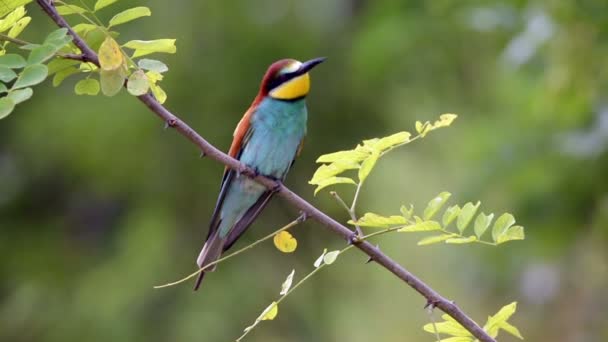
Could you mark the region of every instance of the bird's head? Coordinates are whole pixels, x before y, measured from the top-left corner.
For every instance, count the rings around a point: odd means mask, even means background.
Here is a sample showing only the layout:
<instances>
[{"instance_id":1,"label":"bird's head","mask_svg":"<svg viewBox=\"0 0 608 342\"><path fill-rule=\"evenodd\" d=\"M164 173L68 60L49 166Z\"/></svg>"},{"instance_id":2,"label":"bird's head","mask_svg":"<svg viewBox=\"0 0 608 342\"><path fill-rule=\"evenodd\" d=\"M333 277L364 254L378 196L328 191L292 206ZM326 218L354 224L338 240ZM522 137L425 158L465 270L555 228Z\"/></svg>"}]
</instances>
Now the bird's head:
<instances>
[{"instance_id":1,"label":"bird's head","mask_svg":"<svg viewBox=\"0 0 608 342\"><path fill-rule=\"evenodd\" d=\"M276 99L289 101L299 99L304 97L308 94L310 87L310 78L308 72L326 59L322 57L310 60L305 62L301 62L293 59L282 59L272 64L268 69L262 81L261 85L260 94L266 95Z\"/></svg>"}]
</instances>

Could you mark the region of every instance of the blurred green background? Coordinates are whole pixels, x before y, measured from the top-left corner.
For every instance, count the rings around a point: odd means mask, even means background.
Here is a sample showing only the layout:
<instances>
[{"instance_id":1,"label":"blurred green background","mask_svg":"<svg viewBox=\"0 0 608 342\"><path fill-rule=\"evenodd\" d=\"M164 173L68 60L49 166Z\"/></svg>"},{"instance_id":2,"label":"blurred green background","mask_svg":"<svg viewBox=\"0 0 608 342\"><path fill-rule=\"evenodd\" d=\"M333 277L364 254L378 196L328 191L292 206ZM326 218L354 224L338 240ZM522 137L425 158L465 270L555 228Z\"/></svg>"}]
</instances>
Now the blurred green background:
<instances>
[{"instance_id":1,"label":"blurred green background","mask_svg":"<svg viewBox=\"0 0 608 342\"><path fill-rule=\"evenodd\" d=\"M177 38L177 54L152 57L162 59L171 67L162 84L169 96L167 105L213 144L227 151L234 127L253 98L267 65L285 56L301 60L324 55L329 59L313 72L309 108L309 130L304 152L287 180L287 185L335 218L346 221L347 216L326 192L314 197L308 181L316 168L314 161L320 154L353 147L359 140L412 129L415 120L434 120L441 112L459 113L456 123L382 159L363 190L359 212L396 213L401 204L413 203L420 207L441 190L453 192L452 203L481 200L484 212L511 212L526 229L526 240L493 247L478 245L417 247L418 236L397 233L378 239L381 248L483 324L488 316L514 300L520 304L512 321L528 341L608 341L608 2L603 0L567 1L398 1L394 0L224 1L122 1L100 12L106 20L118 11L137 5L150 6L153 16L119 27L121 43L131 39ZM294 254L280 254L270 242L224 264L207 277L200 294L191 292L191 283L159 291L151 288L193 272L218 192L222 166L208 159L199 159L197 150L124 92L113 98L74 96L75 76L56 89L48 82L35 88L35 96L0 124L0 341L231 341L277 296L286 275L294 268L298 279L312 269L312 263L324 248L339 249L344 243L311 220L293 230L300 246ZM282 304L276 321L264 322L247 337L251 341L434 341L421 327L428 322L423 297L357 252L351 252L295 292ZM243 246L291 221L299 213L277 198L236 246ZM54 27L34 3L27 7L34 21L21 37L40 42ZM352 188L338 187L341 197L352 198ZM501 334L500 341L516 341L514 337Z\"/></svg>"}]
</instances>

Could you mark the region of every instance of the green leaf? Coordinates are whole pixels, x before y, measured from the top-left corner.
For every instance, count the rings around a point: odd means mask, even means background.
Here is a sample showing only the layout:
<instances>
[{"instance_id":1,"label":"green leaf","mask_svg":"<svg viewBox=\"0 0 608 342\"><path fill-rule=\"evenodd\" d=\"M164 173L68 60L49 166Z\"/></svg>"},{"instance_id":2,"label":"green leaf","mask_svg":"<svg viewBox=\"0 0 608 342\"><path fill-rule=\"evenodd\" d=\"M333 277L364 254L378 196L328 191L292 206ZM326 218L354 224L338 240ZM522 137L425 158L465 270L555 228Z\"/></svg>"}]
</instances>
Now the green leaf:
<instances>
[{"instance_id":1,"label":"green leaf","mask_svg":"<svg viewBox=\"0 0 608 342\"><path fill-rule=\"evenodd\" d=\"M374 151L370 154L368 158L363 161L359 170L358 175L359 181L360 183L364 182L374 167L380 155L379 153Z\"/></svg>"},{"instance_id":2,"label":"green leaf","mask_svg":"<svg viewBox=\"0 0 608 342\"><path fill-rule=\"evenodd\" d=\"M70 66L57 71L56 72L54 76L52 84L55 87L59 86L66 78L72 75L80 72L81 71L77 68L73 66Z\"/></svg>"},{"instance_id":3,"label":"green leaf","mask_svg":"<svg viewBox=\"0 0 608 342\"><path fill-rule=\"evenodd\" d=\"M453 205L455 206L448 207L444 213L442 220L444 227L446 227L457 218L460 213L461 209L458 205Z\"/></svg>"},{"instance_id":4,"label":"green leaf","mask_svg":"<svg viewBox=\"0 0 608 342\"><path fill-rule=\"evenodd\" d=\"M159 39L157 40L146 41L140 40L134 40L127 42L123 47L135 50L132 57L134 58L145 55L158 52L167 53L176 53L175 39Z\"/></svg>"},{"instance_id":5,"label":"green leaf","mask_svg":"<svg viewBox=\"0 0 608 342\"><path fill-rule=\"evenodd\" d=\"M362 217L355 222L349 219L348 223L352 225L357 225L367 227L374 227L387 228L393 226L406 225L408 222L404 217L397 215L387 217L372 213L367 213Z\"/></svg>"},{"instance_id":6,"label":"green leaf","mask_svg":"<svg viewBox=\"0 0 608 342\"><path fill-rule=\"evenodd\" d=\"M93 95L93 96L98 94L100 90L100 85L99 83L96 79L88 78L87 79L83 79L76 83L75 88L75 93L78 95Z\"/></svg>"},{"instance_id":7,"label":"green leaf","mask_svg":"<svg viewBox=\"0 0 608 342\"><path fill-rule=\"evenodd\" d=\"M416 217L416 223L411 225L409 225L398 230L398 232L411 232L430 231L441 230L441 227L439 223L435 221L424 221L422 220L418 217Z\"/></svg>"},{"instance_id":8,"label":"green leaf","mask_svg":"<svg viewBox=\"0 0 608 342\"><path fill-rule=\"evenodd\" d=\"M506 322L501 322L499 327L504 330L510 334L523 340L524 339L519 330L514 326L505 321Z\"/></svg>"},{"instance_id":9,"label":"green leaf","mask_svg":"<svg viewBox=\"0 0 608 342\"><path fill-rule=\"evenodd\" d=\"M43 44L47 44L48 42L53 40L60 39L66 36L68 31L67 28L62 28L55 30L48 35L45 40Z\"/></svg>"},{"instance_id":10,"label":"green leaf","mask_svg":"<svg viewBox=\"0 0 608 342\"><path fill-rule=\"evenodd\" d=\"M442 127L447 127L451 125L454 120L458 117L456 114L450 113L446 113L439 116L441 117L433 124L433 129L436 129Z\"/></svg>"},{"instance_id":11,"label":"green leaf","mask_svg":"<svg viewBox=\"0 0 608 342\"><path fill-rule=\"evenodd\" d=\"M34 65L42 63L50 58L55 54L56 50L53 46L49 45L42 45L35 48L31 51L27 61L27 65Z\"/></svg>"},{"instance_id":12,"label":"green leaf","mask_svg":"<svg viewBox=\"0 0 608 342\"><path fill-rule=\"evenodd\" d=\"M465 204L462 208L458 217L457 222L457 226L458 230L462 233L466 229L468 225L472 220L476 212L480 205L479 201L474 205L470 202Z\"/></svg>"},{"instance_id":13,"label":"green leaf","mask_svg":"<svg viewBox=\"0 0 608 342\"><path fill-rule=\"evenodd\" d=\"M113 70L100 70L100 76L101 90L104 95L109 96L113 96L117 94L122 88L124 84L126 72L122 66L118 68Z\"/></svg>"},{"instance_id":14,"label":"green leaf","mask_svg":"<svg viewBox=\"0 0 608 342\"><path fill-rule=\"evenodd\" d=\"M118 1L119 0L99 0L95 3L94 7L94 11L96 11L108 6Z\"/></svg>"},{"instance_id":15,"label":"green leaf","mask_svg":"<svg viewBox=\"0 0 608 342\"><path fill-rule=\"evenodd\" d=\"M494 214L485 215L482 211L477 217L474 223L474 231L478 238L479 238L483 235L490 224L494 216Z\"/></svg>"},{"instance_id":16,"label":"green leaf","mask_svg":"<svg viewBox=\"0 0 608 342\"><path fill-rule=\"evenodd\" d=\"M1 20L0 21L0 32L3 32L9 29L14 26L19 19L20 19L24 16L26 12L24 7L22 6L18 6L20 7L17 7L5 17ZM0 6L1 7L5 6L4 2L4 0Z\"/></svg>"},{"instance_id":17,"label":"green leaf","mask_svg":"<svg viewBox=\"0 0 608 342\"><path fill-rule=\"evenodd\" d=\"M421 239L417 244L420 246L424 245L428 245L437 243L442 242L449 239L455 237L453 236L458 236L455 234L440 234L442 235L431 236Z\"/></svg>"},{"instance_id":18,"label":"green leaf","mask_svg":"<svg viewBox=\"0 0 608 342\"><path fill-rule=\"evenodd\" d=\"M11 27L11 28L7 34L9 37L14 38L18 37L31 21L31 17L25 17L20 19Z\"/></svg>"},{"instance_id":19,"label":"green leaf","mask_svg":"<svg viewBox=\"0 0 608 342\"><path fill-rule=\"evenodd\" d=\"M97 27L94 28L84 33L82 36L86 43L90 46L92 50L97 51L98 51L101 45L105 40L106 36L105 32L101 29Z\"/></svg>"},{"instance_id":20,"label":"green leaf","mask_svg":"<svg viewBox=\"0 0 608 342\"><path fill-rule=\"evenodd\" d=\"M3 97L1 98L0 99L0 119L2 119L8 116L13 110L15 106L13 100L7 97Z\"/></svg>"},{"instance_id":21,"label":"green leaf","mask_svg":"<svg viewBox=\"0 0 608 342\"><path fill-rule=\"evenodd\" d=\"M427 206L424 211L423 216L423 220L428 220L432 218L441 208L447 201L452 195L448 192L442 192L434 198L428 202Z\"/></svg>"},{"instance_id":22,"label":"green leaf","mask_svg":"<svg viewBox=\"0 0 608 342\"><path fill-rule=\"evenodd\" d=\"M13 11L19 7L29 3L33 0L2 0L2 4L0 7L0 17L3 17L9 13Z\"/></svg>"},{"instance_id":23,"label":"green leaf","mask_svg":"<svg viewBox=\"0 0 608 342\"><path fill-rule=\"evenodd\" d=\"M472 235L468 237L456 238L447 239L446 242L446 243L453 244L463 244L472 242L477 241L477 237L474 235Z\"/></svg>"},{"instance_id":24,"label":"green leaf","mask_svg":"<svg viewBox=\"0 0 608 342\"><path fill-rule=\"evenodd\" d=\"M355 181L347 177L331 177L323 180L317 183L317 187L315 190L314 194L316 195L322 189L332 185L339 184L349 184L356 185Z\"/></svg>"},{"instance_id":25,"label":"green leaf","mask_svg":"<svg viewBox=\"0 0 608 342\"><path fill-rule=\"evenodd\" d=\"M74 25L72 28L75 32L76 33L81 36L85 36L86 34L87 33L95 29L99 29L98 28L96 25L84 23L79 23L81 24Z\"/></svg>"},{"instance_id":26,"label":"green leaf","mask_svg":"<svg viewBox=\"0 0 608 342\"><path fill-rule=\"evenodd\" d=\"M45 80L47 76L48 72L47 66L40 64L36 64L34 65L30 65L23 69L17 80L11 89L16 89L23 88L38 84Z\"/></svg>"},{"instance_id":27,"label":"green leaf","mask_svg":"<svg viewBox=\"0 0 608 342\"><path fill-rule=\"evenodd\" d=\"M411 135L409 132L403 131L380 139L376 142L375 147L380 150L383 151L387 150L399 145L409 142Z\"/></svg>"},{"instance_id":28,"label":"green leaf","mask_svg":"<svg viewBox=\"0 0 608 342\"><path fill-rule=\"evenodd\" d=\"M87 10L81 7L73 5L69 4L71 5L65 5L57 6L56 9L59 14L63 16L67 15L78 14L86 13L88 11Z\"/></svg>"},{"instance_id":29,"label":"green leaf","mask_svg":"<svg viewBox=\"0 0 608 342\"><path fill-rule=\"evenodd\" d=\"M133 20L146 16L150 16L152 11L147 7L134 7L136 8L131 8L121 12L112 17L109 22L109 27L110 27L126 23Z\"/></svg>"},{"instance_id":30,"label":"green leaf","mask_svg":"<svg viewBox=\"0 0 608 342\"><path fill-rule=\"evenodd\" d=\"M430 131L432 127L430 123L427 121L423 123L419 121L416 121L415 127L417 132L423 137Z\"/></svg>"},{"instance_id":31,"label":"green leaf","mask_svg":"<svg viewBox=\"0 0 608 342\"><path fill-rule=\"evenodd\" d=\"M342 160L341 161L337 161L327 165L322 165L317 169L312 178L309 182L309 184L316 185L322 181L326 179L337 175L347 170L353 169L357 169L360 167L359 164Z\"/></svg>"},{"instance_id":32,"label":"green leaf","mask_svg":"<svg viewBox=\"0 0 608 342\"><path fill-rule=\"evenodd\" d=\"M165 92L159 85L155 84L151 84L150 87L153 94L157 101L162 104L166 101L167 97L166 93Z\"/></svg>"},{"instance_id":33,"label":"green leaf","mask_svg":"<svg viewBox=\"0 0 608 342\"><path fill-rule=\"evenodd\" d=\"M403 204L400 208L400 212L405 219L408 220L412 217L414 209L413 204L412 206L411 204L409 209L404 205Z\"/></svg>"},{"instance_id":34,"label":"green leaf","mask_svg":"<svg viewBox=\"0 0 608 342\"><path fill-rule=\"evenodd\" d=\"M331 251L326 253L323 258L323 262L328 265L332 264L336 260L340 253L339 249L334 251Z\"/></svg>"},{"instance_id":35,"label":"green leaf","mask_svg":"<svg viewBox=\"0 0 608 342\"><path fill-rule=\"evenodd\" d=\"M0 66L0 81L1 81L5 83L12 81L13 79L17 77L17 75L13 70L6 66Z\"/></svg>"},{"instance_id":36,"label":"green leaf","mask_svg":"<svg viewBox=\"0 0 608 342\"><path fill-rule=\"evenodd\" d=\"M149 59L142 59L137 62L137 63L140 68L146 70L154 71L158 73L162 73L168 71L168 67L162 62L157 60Z\"/></svg>"},{"instance_id":37,"label":"green leaf","mask_svg":"<svg viewBox=\"0 0 608 342\"><path fill-rule=\"evenodd\" d=\"M74 65L78 64L81 62L75 60L60 58L56 58L52 60L47 64L47 66L49 71L49 75L55 74L55 73Z\"/></svg>"},{"instance_id":38,"label":"green leaf","mask_svg":"<svg viewBox=\"0 0 608 342\"><path fill-rule=\"evenodd\" d=\"M492 236L493 240L497 242L500 236L504 234L510 226L511 227L514 223L515 225L515 218L509 213L505 213L502 215L496 220L492 229Z\"/></svg>"},{"instance_id":39,"label":"green leaf","mask_svg":"<svg viewBox=\"0 0 608 342\"><path fill-rule=\"evenodd\" d=\"M7 93L8 91L8 90L5 84L4 83L0 83L0 93Z\"/></svg>"},{"instance_id":40,"label":"green leaf","mask_svg":"<svg viewBox=\"0 0 608 342\"><path fill-rule=\"evenodd\" d=\"M127 84L127 89L130 94L136 96L144 95L149 91L150 85L148 79L143 70L137 70L132 73L128 79Z\"/></svg>"},{"instance_id":41,"label":"green leaf","mask_svg":"<svg viewBox=\"0 0 608 342\"><path fill-rule=\"evenodd\" d=\"M14 69L18 68L22 68L26 66L26 62L24 58L21 56L17 54L5 54L7 55L0 56L0 66L3 66Z\"/></svg>"},{"instance_id":42,"label":"green leaf","mask_svg":"<svg viewBox=\"0 0 608 342\"><path fill-rule=\"evenodd\" d=\"M12 90L8 93L7 97L11 99L13 101L14 105L16 105L25 101L31 98L33 94L33 92L32 88L25 88L23 89Z\"/></svg>"},{"instance_id":43,"label":"green leaf","mask_svg":"<svg viewBox=\"0 0 608 342\"><path fill-rule=\"evenodd\" d=\"M513 226L509 228L508 227L507 231L499 236L498 237L496 241L499 244L509 241L516 240L524 240L525 238L524 228L521 226Z\"/></svg>"}]
</instances>

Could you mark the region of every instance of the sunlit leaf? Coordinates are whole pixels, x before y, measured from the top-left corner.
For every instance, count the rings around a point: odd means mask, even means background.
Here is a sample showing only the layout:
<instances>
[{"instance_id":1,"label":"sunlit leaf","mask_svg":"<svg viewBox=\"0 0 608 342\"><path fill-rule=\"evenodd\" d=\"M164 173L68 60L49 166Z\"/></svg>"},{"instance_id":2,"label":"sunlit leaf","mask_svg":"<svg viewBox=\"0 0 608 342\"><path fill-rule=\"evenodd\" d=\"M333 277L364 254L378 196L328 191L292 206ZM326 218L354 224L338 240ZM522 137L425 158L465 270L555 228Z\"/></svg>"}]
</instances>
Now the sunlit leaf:
<instances>
[{"instance_id":1,"label":"sunlit leaf","mask_svg":"<svg viewBox=\"0 0 608 342\"><path fill-rule=\"evenodd\" d=\"M168 71L168 69L167 65L160 61L151 59L140 59L137 63L140 68L143 69L153 71L158 73L162 73Z\"/></svg>"},{"instance_id":2,"label":"sunlit leaf","mask_svg":"<svg viewBox=\"0 0 608 342\"><path fill-rule=\"evenodd\" d=\"M442 242L448 239L452 238L457 235L455 234L440 234L442 235L431 236L421 239L417 244L421 246L424 245L428 245L437 243Z\"/></svg>"},{"instance_id":3,"label":"sunlit leaf","mask_svg":"<svg viewBox=\"0 0 608 342\"><path fill-rule=\"evenodd\" d=\"M345 177L329 177L331 178L327 178L320 181L316 184L317 186L314 193L315 195L321 190L329 186L339 184L347 184L356 185L355 181L349 178Z\"/></svg>"},{"instance_id":4,"label":"sunlit leaf","mask_svg":"<svg viewBox=\"0 0 608 342\"><path fill-rule=\"evenodd\" d=\"M309 182L309 184L317 185L322 181L326 179L337 175L347 170L353 169L357 169L360 167L358 163L342 160L326 165L322 165L317 169L312 178Z\"/></svg>"},{"instance_id":5,"label":"sunlit leaf","mask_svg":"<svg viewBox=\"0 0 608 342\"><path fill-rule=\"evenodd\" d=\"M514 240L521 240L525 239L524 227L520 226L513 226L509 228L508 227L507 231L500 235L498 237L496 241L498 244Z\"/></svg>"},{"instance_id":6,"label":"sunlit leaf","mask_svg":"<svg viewBox=\"0 0 608 342\"><path fill-rule=\"evenodd\" d=\"M495 337L498 335L498 331L511 316L516 312L517 306L517 301L502 307L495 315L489 316L487 321L483 328L487 333L493 337ZM517 330L519 337L522 335ZM514 329L510 329L511 331Z\"/></svg>"},{"instance_id":7,"label":"sunlit leaf","mask_svg":"<svg viewBox=\"0 0 608 342\"><path fill-rule=\"evenodd\" d=\"M96 79L88 78L89 79L84 79L77 82L74 89L76 94L79 95L93 95L93 96L98 94L100 90L100 85L98 81Z\"/></svg>"},{"instance_id":8,"label":"sunlit leaf","mask_svg":"<svg viewBox=\"0 0 608 342\"><path fill-rule=\"evenodd\" d=\"M14 69L17 68L22 68L26 66L26 62L24 58L21 56L17 54L5 54L7 55L0 56L0 66L3 66Z\"/></svg>"},{"instance_id":9,"label":"sunlit leaf","mask_svg":"<svg viewBox=\"0 0 608 342\"><path fill-rule=\"evenodd\" d=\"M515 224L515 219L512 214L508 213L505 213L502 215L496 220L492 229L492 237L494 241L498 241L498 238L506 232L508 228Z\"/></svg>"},{"instance_id":10,"label":"sunlit leaf","mask_svg":"<svg viewBox=\"0 0 608 342\"><path fill-rule=\"evenodd\" d=\"M80 14L85 13L88 11L87 10L81 7L73 5L69 4L71 5L64 5L56 6L56 9L59 14L63 16L67 15L76 14Z\"/></svg>"},{"instance_id":11,"label":"sunlit leaf","mask_svg":"<svg viewBox=\"0 0 608 342\"><path fill-rule=\"evenodd\" d=\"M396 215L387 217L372 213L366 213L355 222L349 219L348 223L352 225L357 225L367 227L371 227L386 228L394 226L398 226L407 224L409 222L402 216Z\"/></svg>"},{"instance_id":12,"label":"sunlit leaf","mask_svg":"<svg viewBox=\"0 0 608 342\"><path fill-rule=\"evenodd\" d=\"M80 72L81 71L77 68L73 66L69 66L57 71L56 71L55 75L54 75L52 84L55 87L59 86L66 78L72 75Z\"/></svg>"},{"instance_id":13,"label":"sunlit leaf","mask_svg":"<svg viewBox=\"0 0 608 342\"><path fill-rule=\"evenodd\" d=\"M151 10L147 7L142 7L137 7L128 9L117 14L109 20L109 27L119 25L136 19L142 17L151 15Z\"/></svg>"},{"instance_id":14,"label":"sunlit leaf","mask_svg":"<svg viewBox=\"0 0 608 342\"><path fill-rule=\"evenodd\" d=\"M440 115L440 117L433 125L434 128L447 127L451 125L453 121L457 118L457 115L452 113L448 113Z\"/></svg>"},{"instance_id":15,"label":"sunlit leaf","mask_svg":"<svg viewBox=\"0 0 608 342\"><path fill-rule=\"evenodd\" d=\"M464 205L461 209L457 221L457 226L458 230L462 233L467 227L472 220L476 212L480 205L480 202L478 202L474 205L470 202Z\"/></svg>"},{"instance_id":16,"label":"sunlit leaf","mask_svg":"<svg viewBox=\"0 0 608 342\"><path fill-rule=\"evenodd\" d=\"M99 0L95 3L94 7L94 11L96 11L108 6L118 1L119 0Z\"/></svg>"},{"instance_id":17,"label":"sunlit leaf","mask_svg":"<svg viewBox=\"0 0 608 342\"><path fill-rule=\"evenodd\" d=\"M423 218L424 220L428 220L432 218L441 208L447 201L451 196L452 195L448 192L442 192L434 198L430 200L426 207L424 211Z\"/></svg>"},{"instance_id":18,"label":"sunlit leaf","mask_svg":"<svg viewBox=\"0 0 608 342\"><path fill-rule=\"evenodd\" d=\"M394 147L408 142L411 136L409 132L404 131L385 137L381 138L376 142L375 147L380 150L384 151Z\"/></svg>"},{"instance_id":19,"label":"sunlit leaf","mask_svg":"<svg viewBox=\"0 0 608 342\"><path fill-rule=\"evenodd\" d=\"M378 152L372 152L361 164L361 166L358 173L358 177L360 182L364 182L374 167L380 155Z\"/></svg>"},{"instance_id":20,"label":"sunlit leaf","mask_svg":"<svg viewBox=\"0 0 608 342\"><path fill-rule=\"evenodd\" d=\"M33 94L33 92L32 88L23 88L25 89L20 89L12 90L8 93L7 97L11 99L13 101L14 105L16 105L25 101L31 98Z\"/></svg>"},{"instance_id":21,"label":"sunlit leaf","mask_svg":"<svg viewBox=\"0 0 608 342\"><path fill-rule=\"evenodd\" d=\"M322 254L317 258L313 264L315 268L318 268L322 263L324 259L325 254L327 253L327 249L324 249Z\"/></svg>"},{"instance_id":22,"label":"sunlit leaf","mask_svg":"<svg viewBox=\"0 0 608 342\"><path fill-rule=\"evenodd\" d=\"M7 34L9 37L14 38L18 37L31 21L31 17L24 17L20 19L11 27L11 28Z\"/></svg>"},{"instance_id":23,"label":"sunlit leaf","mask_svg":"<svg viewBox=\"0 0 608 342\"><path fill-rule=\"evenodd\" d=\"M278 312L278 305L277 303L273 301L262 313L260 316L260 320L272 320L277 316Z\"/></svg>"},{"instance_id":24,"label":"sunlit leaf","mask_svg":"<svg viewBox=\"0 0 608 342\"><path fill-rule=\"evenodd\" d=\"M98 27L94 27L94 28L85 32L82 36L85 41L93 51L99 51L100 48L102 43L106 40L107 36L105 32L101 29Z\"/></svg>"},{"instance_id":25,"label":"sunlit leaf","mask_svg":"<svg viewBox=\"0 0 608 342\"><path fill-rule=\"evenodd\" d=\"M341 151L328 154L322 155L315 161L318 163L330 163L338 161L343 161L350 164L355 164L365 159L369 156L369 152L359 149L357 150L353 150Z\"/></svg>"},{"instance_id":26,"label":"sunlit leaf","mask_svg":"<svg viewBox=\"0 0 608 342\"><path fill-rule=\"evenodd\" d=\"M100 70L100 76L101 90L104 95L108 96L112 96L118 93L122 88L124 84L126 73L125 69L121 67L113 70Z\"/></svg>"},{"instance_id":27,"label":"sunlit leaf","mask_svg":"<svg viewBox=\"0 0 608 342\"><path fill-rule=\"evenodd\" d=\"M162 104L166 101L167 97L167 96L165 92L159 85L155 84L150 84L150 88L154 96L157 100L158 102Z\"/></svg>"},{"instance_id":28,"label":"sunlit leaf","mask_svg":"<svg viewBox=\"0 0 608 342\"><path fill-rule=\"evenodd\" d=\"M480 213L477 217L474 223L474 231L478 238L479 238L483 235L490 224L494 216L494 214L485 215L484 213Z\"/></svg>"},{"instance_id":29,"label":"sunlit leaf","mask_svg":"<svg viewBox=\"0 0 608 342\"><path fill-rule=\"evenodd\" d=\"M444 227L446 227L457 218L460 213L461 208L457 205L453 205L455 206L448 207L444 213L442 220Z\"/></svg>"},{"instance_id":30,"label":"sunlit leaf","mask_svg":"<svg viewBox=\"0 0 608 342\"><path fill-rule=\"evenodd\" d=\"M124 62L124 57L121 51L120 47L114 39L110 37L107 37L101 45L98 52L99 58L99 62L101 69L106 70L112 70L120 68Z\"/></svg>"},{"instance_id":31,"label":"sunlit leaf","mask_svg":"<svg viewBox=\"0 0 608 342\"><path fill-rule=\"evenodd\" d=\"M500 329L504 330L510 334L523 340L524 339L519 330L514 326L505 321L503 322L501 322L499 326L501 328Z\"/></svg>"},{"instance_id":32,"label":"sunlit leaf","mask_svg":"<svg viewBox=\"0 0 608 342\"><path fill-rule=\"evenodd\" d=\"M15 25L17 21L23 17L25 17L24 16L26 12L24 7L23 6L19 6L14 9L14 10L1 20L0 21L0 32L3 32L9 29ZM1 2L0 7L1 7L5 4Z\"/></svg>"},{"instance_id":33,"label":"sunlit leaf","mask_svg":"<svg viewBox=\"0 0 608 342\"><path fill-rule=\"evenodd\" d=\"M81 24L74 25L72 28L78 35L83 36L90 31L94 30L99 28L95 25L84 23L79 23Z\"/></svg>"},{"instance_id":34,"label":"sunlit leaf","mask_svg":"<svg viewBox=\"0 0 608 342\"><path fill-rule=\"evenodd\" d=\"M472 336L470 332L457 322L450 320L444 320L446 321L434 323L434 325L431 323L426 324L423 328L425 332L435 333L435 328L438 333L443 334L460 337L465 337ZM448 316L443 314L442 318L446 319L445 316Z\"/></svg>"},{"instance_id":35,"label":"sunlit leaf","mask_svg":"<svg viewBox=\"0 0 608 342\"><path fill-rule=\"evenodd\" d=\"M135 50L132 57L134 58L145 55L158 52L167 53L176 53L175 39L159 39L157 40L144 41L142 40L133 40L126 43L123 47Z\"/></svg>"},{"instance_id":36,"label":"sunlit leaf","mask_svg":"<svg viewBox=\"0 0 608 342\"><path fill-rule=\"evenodd\" d=\"M4 66L0 66L0 81L1 81L6 83L12 81L15 77L16 79L17 75L13 70L8 67Z\"/></svg>"},{"instance_id":37,"label":"sunlit leaf","mask_svg":"<svg viewBox=\"0 0 608 342\"><path fill-rule=\"evenodd\" d=\"M23 69L22 73L19 76L12 88L16 89L28 87L42 82L47 76L48 72L48 68L44 65L40 64L30 65Z\"/></svg>"},{"instance_id":38,"label":"sunlit leaf","mask_svg":"<svg viewBox=\"0 0 608 342\"><path fill-rule=\"evenodd\" d=\"M11 99L7 97L3 97L1 98L0 99L0 119L2 119L8 116L13 110L15 106L15 104L12 99Z\"/></svg>"},{"instance_id":39,"label":"sunlit leaf","mask_svg":"<svg viewBox=\"0 0 608 342\"><path fill-rule=\"evenodd\" d=\"M0 10L0 17L3 17L9 13L22 6L31 2L33 0L3 0L1 1Z\"/></svg>"},{"instance_id":40,"label":"sunlit leaf","mask_svg":"<svg viewBox=\"0 0 608 342\"><path fill-rule=\"evenodd\" d=\"M147 93L150 87L150 84L147 77L143 71L144 70L137 70L132 73L128 79L127 84L127 89L130 94L137 96L143 95Z\"/></svg>"},{"instance_id":41,"label":"sunlit leaf","mask_svg":"<svg viewBox=\"0 0 608 342\"><path fill-rule=\"evenodd\" d=\"M35 48L31 51L27 61L27 65L33 65L42 63L54 56L56 50L53 46L49 45L42 45Z\"/></svg>"},{"instance_id":42,"label":"sunlit leaf","mask_svg":"<svg viewBox=\"0 0 608 342\"><path fill-rule=\"evenodd\" d=\"M0 82L0 93L7 93L8 91L8 90L5 84Z\"/></svg>"},{"instance_id":43,"label":"sunlit leaf","mask_svg":"<svg viewBox=\"0 0 608 342\"><path fill-rule=\"evenodd\" d=\"M294 273L295 275L295 270L291 270L293 271L288 275L286 279L282 284L281 288L280 295L284 295L287 294L287 293L291 287L293 281Z\"/></svg>"},{"instance_id":44,"label":"sunlit leaf","mask_svg":"<svg viewBox=\"0 0 608 342\"><path fill-rule=\"evenodd\" d=\"M337 258L340 253L340 251L336 250L335 251L331 251L326 253L323 258L323 262L328 265L332 264Z\"/></svg>"},{"instance_id":45,"label":"sunlit leaf","mask_svg":"<svg viewBox=\"0 0 608 342\"><path fill-rule=\"evenodd\" d=\"M288 231L282 231L274 235L273 241L276 248L280 251L284 253L291 253L295 251L297 247L297 241Z\"/></svg>"},{"instance_id":46,"label":"sunlit leaf","mask_svg":"<svg viewBox=\"0 0 608 342\"><path fill-rule=\"evenodd\" d=\"M477 241L477 237L474 235L472 235L468 237L456 238L451 238L446 240L446 243L453 244L463 244L472 242Z\"/></svg>"},{"instance_id":47,"label":"sunlit leaf","mask_svg":"<svg viewBox=\"0 0 608 342\"><path fill-rule=\"evenodd\" d=\"M432 128L431 124L427 121L423 123L419 121L416 121L415 127L417 132L423 137L429 132Z\"/></svg>"},{"instance_id":48,"label":"sunlit leaf","mask_svg":"<svg viewBox=\"0 0 608 342\"><path fill-rule=\"evenodd\" d=\"M148 78L150 83L154 84L163 79L164 77L161 73L154 71L148 71L145 73Z\"/></svg>"},{"instance_id":49,"label":"sunlit leaf","mask_svg":"<svg viewBox=\"0 0 608 342\"><path fill-rule=\"evenodd\" d=\"M427 220L422 220L418 217L415 217L416 221L416 223L409 225L398 230L398 232L413 232L428 231L441 230L441 227L439 223L435 221Z\"/></svg>"}]
</instances>

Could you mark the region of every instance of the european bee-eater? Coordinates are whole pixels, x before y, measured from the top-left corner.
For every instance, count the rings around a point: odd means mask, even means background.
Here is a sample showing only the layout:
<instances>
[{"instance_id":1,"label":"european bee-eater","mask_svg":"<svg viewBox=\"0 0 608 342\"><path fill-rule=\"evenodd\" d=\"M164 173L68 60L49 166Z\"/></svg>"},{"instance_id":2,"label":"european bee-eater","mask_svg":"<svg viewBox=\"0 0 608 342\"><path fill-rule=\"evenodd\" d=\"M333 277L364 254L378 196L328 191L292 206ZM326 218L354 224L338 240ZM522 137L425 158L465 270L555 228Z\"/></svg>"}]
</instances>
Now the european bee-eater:
<instances>
[{"instance_id":1,"label":"european bee-eater","mask_svg":"<svg viewBox=\"0 0 608 342\"><path fill-rule=\"evenodd\" d=\"M279 180L283 180L301 149L306 130L307 112L305 100L310 88L309 71L325 59L317 58L305 62L289 59L283 59L271 64L262 80L259 91L253 102L235 129L229 155L239 160L260 174ZM223 252L230 248L252 223L267 204L274 193L255 181L228 168L224 171L219 196L211 221L207 239L197 259L197 265L201 268L218 259ZM200 273L194 289L198 289L206 271L215 270L215 266Z\"/></svg>"}]
</instances>

